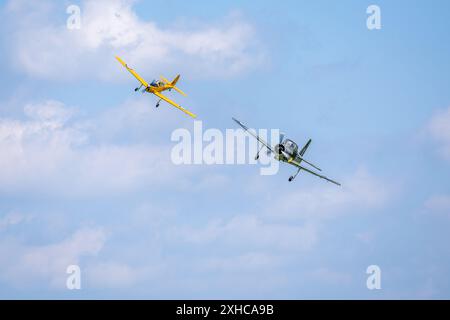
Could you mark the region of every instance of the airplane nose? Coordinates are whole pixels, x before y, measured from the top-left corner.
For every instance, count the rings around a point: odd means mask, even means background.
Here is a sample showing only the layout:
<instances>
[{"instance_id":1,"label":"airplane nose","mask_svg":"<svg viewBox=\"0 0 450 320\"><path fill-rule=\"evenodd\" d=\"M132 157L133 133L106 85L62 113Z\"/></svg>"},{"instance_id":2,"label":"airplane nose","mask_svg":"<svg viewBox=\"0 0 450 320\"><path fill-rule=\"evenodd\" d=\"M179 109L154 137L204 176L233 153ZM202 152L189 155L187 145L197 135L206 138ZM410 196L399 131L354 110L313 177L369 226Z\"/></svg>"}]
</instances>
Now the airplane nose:
<instances>
[{"instance_id":1,"label":"airplane nose","mask_svg":"<svg viewBox=\"0 0 450 320\"><path fill-rule=\"evenodd\" d=\"M276 154L277 152L280 156L285 150L285 147L283 145L279 144L275 147Z\"/></svg>"}]
</instances>

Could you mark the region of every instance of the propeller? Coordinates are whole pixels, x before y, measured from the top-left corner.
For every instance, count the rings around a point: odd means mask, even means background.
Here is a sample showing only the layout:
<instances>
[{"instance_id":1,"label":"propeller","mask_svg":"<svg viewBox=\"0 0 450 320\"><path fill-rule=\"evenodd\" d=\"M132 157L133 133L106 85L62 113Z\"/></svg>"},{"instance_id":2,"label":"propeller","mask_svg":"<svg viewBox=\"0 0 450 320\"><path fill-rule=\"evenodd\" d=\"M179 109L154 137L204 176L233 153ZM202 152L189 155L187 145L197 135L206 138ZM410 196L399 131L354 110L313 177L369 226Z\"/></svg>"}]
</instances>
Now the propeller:
<instances>
[{"instance_id":1,"label":"propeller","mask_svg":"<svg viewBox=\"0 0 450 320\"><path fill-rule=\"evenodd\" d=\"M286 152L285 153L285 149L284 145L282 145L280 144L277 149L277 150L279 154L284 156L287 160L288 159L292 157Z\"/></svg>"}]
</instances>

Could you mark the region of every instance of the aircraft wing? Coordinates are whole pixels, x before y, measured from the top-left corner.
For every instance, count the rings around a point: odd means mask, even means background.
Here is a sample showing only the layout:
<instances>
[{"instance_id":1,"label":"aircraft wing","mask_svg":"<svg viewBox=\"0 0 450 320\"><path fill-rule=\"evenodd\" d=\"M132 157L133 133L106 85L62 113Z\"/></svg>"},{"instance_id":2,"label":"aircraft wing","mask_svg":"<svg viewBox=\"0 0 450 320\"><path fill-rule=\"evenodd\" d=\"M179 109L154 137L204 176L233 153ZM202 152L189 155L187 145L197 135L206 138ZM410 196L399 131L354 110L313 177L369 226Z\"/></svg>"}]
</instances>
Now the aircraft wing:
<instances>
[{"instance_id":1,"label":"aircraft wing","mask_svg":"<svg viewBox=\"0 0 450 320\"><path fill-rule=\"evenodd\" d=\"M294 160L289 160L288 163L290 163L294 165L300 169L305 171L318 177L326 180L339 186L341 186L341 184L331 179L326 177L326 176L321 175L309 169L302 166L297 162Z\"/></svg>"},{"instance_id":2,"label":"aircraft wing","mask_svg":"<svg viewBox=\"0 0 450 320\"><path fill-rule=\"evenodd\" d=\"M268 143L261 138L254 132L250 131L248 127L247 127L242 123L238 120L234 118L231 118L247 132L254 137L261 143L269 150L272 152L274 152L272 148L270 147Z\"/></svg>"},{"instance_id":3,"label":"aircraft wing","mask_svg":"<svg viewBox=\"0 0 450 320\"><path fill-rule=\"evenodd\" d=\"M177 108L187 114L193 118L196 118L196 115L187 110L182 107L165 96L161 94L158 92L151 92L161 99L167 102L173 106Z\"/></svg>"},{"instance_id":4,"label":"aircraft wing","mask_svg":"<svg viewBox=\"0 0 450 320\"><path fill-rule=\"evenodd\" d=\"M132 74L143 86L148 87L149 85L140 75L131 68L128 67L128 66L120 57L116 56L116 59Z\"/></svg>"},{"instance_id":5,"label":"aircraft wing","mask_svg":"<svg viewBox=\"0 0 450 320\"><path fill-rule=\"evenodd\" d=\"M322 169L321 169L317 166L305 159L298 155L297 155L294 160L295 160L295 161L299 166L302 161L306 163L312 167L320 171L322 171Z\"/></svg>"}]
</instances>

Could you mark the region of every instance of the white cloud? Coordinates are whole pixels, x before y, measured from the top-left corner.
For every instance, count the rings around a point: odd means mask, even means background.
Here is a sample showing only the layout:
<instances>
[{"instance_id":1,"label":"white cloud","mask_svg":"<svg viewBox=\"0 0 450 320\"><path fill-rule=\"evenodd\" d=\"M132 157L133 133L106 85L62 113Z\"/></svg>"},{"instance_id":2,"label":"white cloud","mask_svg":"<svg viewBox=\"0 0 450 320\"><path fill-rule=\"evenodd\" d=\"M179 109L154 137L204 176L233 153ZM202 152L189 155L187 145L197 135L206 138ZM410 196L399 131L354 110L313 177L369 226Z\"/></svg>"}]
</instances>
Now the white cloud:
<instances>
[{"instance_id":1,"label":"white cloud","mask_svg":"<svg viewBox=\"0 0 450 320\"><path fill-rule=\"evenodd\" d=\"M328 185L319 180L316 185L294 189L284 192L278 191L282 196L273 201L268 213L271 216L278 218L305 218L311 221L332 218L338 215L348 213L353 213L379 207L386 203L393 191L393 187L370 174L366 169L360 168L352 175L342 181L342 187Z\"/></svg>"},{"instance_id":2,"label":"white cloud","mask_svg":"<svg viewBox=\"0 0 450 320\"><path fill-rule=\"evenodd\" d=\"M188 225L169 227L164 237L180 246L213 247L217 250L224 252L222 256L212 256L202 260L203 268L210 270L221 270L226 268L248 270L270 269L284 264L294 256L306 254L317 246L320 239L320 230L325 226L327 221L345 214L355 214L382 207L389 199L394 189L386 186L384 182L369 173L364 169L360 169L343 181L343 187L329 186L321 181L312 186L296 188L287 186L286 190L275 187L277 193L274 198L270 191L268 199L263 193L256 194L256 198L263 203L263 209L240 214L226 219L214 219L200 226ZM327 270L319 270L317 277L322 273L329 277L330 282L349 282L347 276L341 276ZM233 254L229 255L230 250Z\"/></svg>"},{"instance_id":3,"label":"white cloud","mask_svg":"<svg viewBox=\"0 0 450 320\"><path fill-rule=\"evenodd\" d=\"M258 252L250 252L239 255L235 255L228 257L213 257L202 260L198 267L202 270L211 271L217 271L223 273L250 271L250 272L266 270L272 270L280 265L283 261L280 257L276 257L266 253Z\"/></svg>"},{"instance_id":4,"label":"white cloud","mask_svg":"<svg viewBox=\"0 0 450 320\"><path fill-rule=\"evenodd\" d=\"M150 97L141 95L127 100L117 107L111 108L97 117L87 122L86 124L92 132L95 138L104 141L112 141L123 140L123 136L131 136L137 140L143 137L147 142L150 136L153 141L158 138L161 131L180 126L180 121L186 121L191 120L179 113L179 111L171 107L155 109L152 104ZM165 141L169 140L165 137Z\"/></svg>"},{"instance_id":5,"label":"white cloud","mask_svg":"<svg viewBox=\"0 0 450 320\"><path fill-rule=\"evenodd\" d=\"M232 15L220 23L212 25L184 25L162 28L151 21L144 21L134 12L133 5L134 1L126 0L84 0L81 6L81 30L68 30L65 24L52 22L55 16L64 16L65 8L51 4L47 0L31 5L25 1L13 2L7 7L9 16L20 16L20 21L9 20L13 43L9 45L13 51L12 56L19 68L30 75L41 78L64 80L80 77L99 77L104 80L115 80L118 76L122 78L126 76L113 56L120 55L132 66L144 74L153 74L156 78L163 70L171 73L180 72L184 73L190 71L190 77L215 76L232 76L260 65L264 58L260 45L256 39L253 27L238 15Z\"/></svg>"},{"instance_id":6,"label":"white cloud","mask_svg":"<svg viewBox=\"0 0 450 320\"><path fill-rule=\"evenodd\" d=\"M246 250L268 250L275 249L276 251L293 252L308 250L315 244L317 239L316 228L311 225L299 225L271 223L267 222L255 215L243 215L234 217L226 221L218 220L212 221L205 226L197 228L193 227L176 227L169 231L168 235L183 242L193 243L199 245L207 245L211 244L232 247L237 250L241 249Z\"/></svg>"},{"instance_id":7,"label":"white cloud","mask_svg":"<svg viewBox=\"0 0 450 320\"><path fill-rule=\"evenodd\" d=\"M63 103L54 100L50 100L43 104L29 104L25 106L24 111L25 115L32 119L54 127L60 127L73 115L73 111L65 107Z\"/></svg>"},{"instance_id":8,"label":"white cloud","mask_svg":"<svg viewBox=\"0 0 450 320\"><path fill-rule=\"evenodd\" d=\"M450 160L450 106L446 109L440 110L435 113L429 121L427 126L427 130L432 138L437 142L439 146L438 149L440 153L445 159Z\"/></svg>"},{"instance_id":9,"label":"white cloud","mask_svg":"<svg viewBox=\"0 0 450 320\"><path fill-rule=\"evenodd\" d=\"M177 170L166 160L170 150L168 146L149 145L148 142L123 144L99 141L95 143L90 140L94 133L98 135L104 120L94 118L87 123L70 118L74 111L55 101L47 101L39 104L30 104L25 107L26 120L0 119L0 146L2 150L0 157L0 165L3 169L0 173L0 191L4 193L31 191L42 193L52 193L69 196L86 195L94 196L99 194L125 192L162 182L176 174ZM127 120L118 117L113 121L125 124Z\"/></svg>"},{"instance_id":10,"label":"white cloud","mask_svg":"<svg viewBox=\"0 0 450 320\"><path fill-rule=\"evenodd\" d=\"M34 281L39 280L47 282L54 288L65 288L66 279L67 277L66 270L69 265L79 265L83 256L94 256L98 254L103 247L106 240L106 234L104 230L100 228L83 228L76 231L70 236L58 243L38 246L31 246L9 239L2 239L0 242L0 274L3 281L17 285L30 285L29 281Z\"/></svg>"},{"instance_id":11,"label":"white cloud","mask_svg":"<svg viewBox=\"0 0 450 320\"><path fill-rule=\"evenodd\" d=\"M32 217L33 216L29 215L22 214L18 212L11 212L2 217L0 217L0 231L9 227L20 224L22 223L31 221Z\"/></svg>"},{"instance_id":12,"label":"white cloud","mask_svg":"<svg viewBox=\"0 0 450 320\"><path fill-rule=\"evenodd\" d=\"M125 264L113 262L104 262L89 266L86 270L86 279L88 287L93 288L93 287L100 288L120 288L129 287L135 284L141 276L136 270Z\"/></svg>"},{"instance_id":13,"label":"white cloud","mask_svg":"<svg viewBox=\"0 0 450 320\"><path fill-rule=\"evenodd\" d=\"M294 189L288 184L276 194L275 200L267 199L258 194L254 196L263 206L263 210L242 211L231 217L213 220L188 220L176 218L177 212L185 212L177 203L149 203L130 216L130 224L117 227L116 232L127 234L131 224L133 231L146 239L133 240L133 248L127 257L113 255L85 266L86 285L97 288L116 288L135 287L153 280L161 287L160 277L169 274L178 280L184 280L178 265L186 259L185 251L214 249L217 254L202 255L200 261L185 262L193 274L188 280L198 280L201 270L212 273L228 270L254 272L276 270L293 260L305 255L318 245L321 224L316 219L334 217L338 214L377 207L387 201L390 190L380 181L364 170L360 170L343 182L343 188L329 186L319 181L316 185ZM191 169L184 167L178 170L169 164L163 148L141 143L121 144L103 141L102 130L106 130L106 135L119 122L124 129L135 126L141 117L151 118L150 114L132 101L127 102L123 112L118 109L86 122L76 118L76 111L55 100L25 106L25 120L0 119L0 146L4 151L0 156L0 184L1 192L46 192L60 196L74 193L85 196L111 195L153 187L159 190L167 179L172 187L174 178L178 180L175 187L192 185L184 182ZM21 267L14 271L9 262L0 259L0 267L5 275L19 281L24 273L27 279L47 279L54 284L60 283L65 274L52 275L64 265L76 263L80 256L97 254L104 242L99 233L80 235L81 231L58 244L30 248L19 242L6 240L0 246L0 257L15 257L13 263ZM196 186L193 193L230 184L220 175L211 178L195 175ZM82 238L92 238L93 248L80 243ZM178 248L178 252L171 254L160 254L172 247ZM298 216L306 218L300 223L291 218ZM286 220L277 218L290 217Z\"/></svg>"},{"instance_id":14,"label":"white cloud","mask_svg":"<svg viewBox=\"0 0 450 320\"><path fill-rule=\"evenodd\" d=\"M114 253L83 265L83 286L87 288L145 288L150 282L153 288L146 292L158 292L161 288L174 292L179 292L180 283L196 283L205 291L210 283L204 281L204 276L220 275L215 283L219 289L230 288L226 285L238 279L248 279L244 275L249 274L255 277L283 270L290 262L302 260L308 261L308 254L317 248L320 238L320 229L326 224L309 215L301 224L292 220L277 220L263 212L256 213L252 211L221 219L192 221L180 218L176 212L185 215L184 210L177 207L167 210L167 202L161 208L151 202L137 208L135 213L127 213L129 222L107 228L116 237L123 237L129 242L115 248ZM35 279L47 277L63 264L56 257L56 251L69 251L61 258L65 265L71 256L93 254L95 248L86 248L82 245L74 246L79 249L68 250L79 236L72 236L60 244L33 248L24 248L9 241L0 246L0 254L6 257L19 255L20 259L15 259L17 265L25 265L20 271ZM317 215L331 219L343 210L354 213L375 206L381 205L386 199L381 196L376 196L365 205L365 200L359 197L374 189L360 187L365 190L355 194L355 198L333 203L341 203L336 212L327 207L321 208ZM311 278L326 284L348 284L352 281L349 276L323 267L309 274ZM367 181L363 184L377 186L376 179L363 171L344 181ZM36 264L40 264L47 257L51 257L51 263L37 268L43 270L35 272L28 271ZM322 201L321 195L318 191L312 201ZM352 189L361 186L361 182L354 182ZM61 278L53 278L51 283L60 283ZM19 274L13 274L14 281L18 282ZM171 279L167 289L166 276ZM133 230L132 235L128 234L130 225ZM284 214L279 208L277 214ZM132 242L132 249L126 247ZM196 257L197 252L203 253ZM176 248L173 253L170 248Z\"/></svg>"}]
</instances>

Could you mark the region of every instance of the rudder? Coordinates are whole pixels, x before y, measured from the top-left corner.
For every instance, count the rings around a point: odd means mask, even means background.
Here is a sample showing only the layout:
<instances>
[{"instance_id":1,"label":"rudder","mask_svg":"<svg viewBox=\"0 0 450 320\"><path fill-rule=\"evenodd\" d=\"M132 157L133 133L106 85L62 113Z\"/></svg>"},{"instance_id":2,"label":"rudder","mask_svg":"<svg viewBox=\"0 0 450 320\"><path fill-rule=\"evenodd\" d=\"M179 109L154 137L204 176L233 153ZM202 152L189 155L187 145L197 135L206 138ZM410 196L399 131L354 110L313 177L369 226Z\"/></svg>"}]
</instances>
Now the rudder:
<instances>
[{"instance_id":1,"label":"rudder","mask_svg":"<svg viewBox=\"0 0 450 320\"><path fill-rule=\"evenodd\" d=\"M171 86L175 86L178 81L180 77L180 75L177 75L174 80L170 83Z\"/></svg>"}]
</instances>

